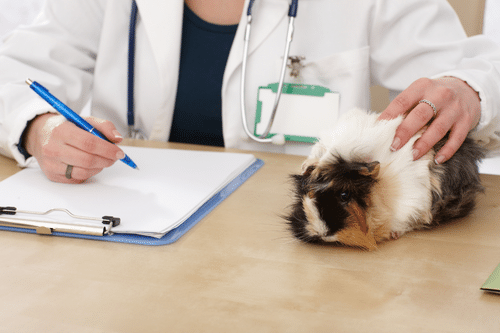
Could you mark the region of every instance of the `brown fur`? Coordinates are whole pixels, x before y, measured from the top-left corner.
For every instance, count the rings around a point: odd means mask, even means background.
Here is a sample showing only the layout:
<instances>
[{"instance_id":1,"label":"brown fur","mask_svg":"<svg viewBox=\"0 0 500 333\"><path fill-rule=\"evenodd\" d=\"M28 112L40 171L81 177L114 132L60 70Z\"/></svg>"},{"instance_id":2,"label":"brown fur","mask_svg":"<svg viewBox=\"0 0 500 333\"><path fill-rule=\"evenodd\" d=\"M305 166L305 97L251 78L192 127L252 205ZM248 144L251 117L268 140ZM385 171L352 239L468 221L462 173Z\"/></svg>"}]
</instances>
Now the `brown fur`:
<instances>
[{"instance_id":1,"label":"brown fur","mask_svg":"<svg viewBox=\"0 0 500 333\"><path fill-rule=\"evenodd\" d=\"M371 232L370 232L366 223L366 218L365 211L359 207L356 203L353 203L348 205L347 209L350 214L349 218L347 220L347 226L342 230L336 234L337 241L343 244L362 248L364 249L373 250L377 248L376 241Z\"/></svg>"},{"instance_id":2,"label":"brown fur","mask_svg":"<svg viewBox=\"0 0 500 333\"><path fill-rule=\"evenodd\" d=\"M401 197L402 180L395 168L390 168L383 163L373 162L347 161L341 156L333 154L326 159L309 159L303 164L303 174L294 176L296 199L290 214L286 218L294 235L301 240L308 242L336 242L346 245L372 250L377 249L377 243L391 238L397 238L407 231L465 216L473 209L476 194L482 190L478 174L477 163L483 156L483 151L468 138L453 158L441 165L434 165L433 160L436 150L432 150L420 160L429 164L429 190L427 207L431 210L416 207L414 213L405 221L400 221L396 230L392 230L391 222L400 208L401 202L396 199ZM446 138L434 148L439 150ZM405 223L406 227L400 224Z\"/></svg>"}]
</instances>

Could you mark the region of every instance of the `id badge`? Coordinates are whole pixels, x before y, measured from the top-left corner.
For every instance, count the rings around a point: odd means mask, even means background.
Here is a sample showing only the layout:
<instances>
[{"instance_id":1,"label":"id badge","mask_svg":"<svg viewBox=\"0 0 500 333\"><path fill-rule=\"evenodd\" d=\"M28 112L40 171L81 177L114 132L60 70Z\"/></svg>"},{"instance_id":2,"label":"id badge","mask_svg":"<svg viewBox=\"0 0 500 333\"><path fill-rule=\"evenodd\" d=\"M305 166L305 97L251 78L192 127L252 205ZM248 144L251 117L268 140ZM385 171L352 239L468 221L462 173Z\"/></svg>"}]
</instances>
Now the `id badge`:
<instances>
[{"instance_id":1,"label":"id badge","mask_svg":"<svg viewBox=\"0 0 500 333\"><path fill-rule=\"evenodd\" d=\"M282 93L276 114L275 119L268 137L271 137L279 133L284 135L286 141L305 142L311 143L316 142L319 135L326 130L330 129L337 121L339 110L340 94L322 86L312 85L284 83ZM262 135L267 128L272 111L278 87L278 83L274 83L267 86L259 87L254 133L257 136Z\"/></svg>"}]
</instances>

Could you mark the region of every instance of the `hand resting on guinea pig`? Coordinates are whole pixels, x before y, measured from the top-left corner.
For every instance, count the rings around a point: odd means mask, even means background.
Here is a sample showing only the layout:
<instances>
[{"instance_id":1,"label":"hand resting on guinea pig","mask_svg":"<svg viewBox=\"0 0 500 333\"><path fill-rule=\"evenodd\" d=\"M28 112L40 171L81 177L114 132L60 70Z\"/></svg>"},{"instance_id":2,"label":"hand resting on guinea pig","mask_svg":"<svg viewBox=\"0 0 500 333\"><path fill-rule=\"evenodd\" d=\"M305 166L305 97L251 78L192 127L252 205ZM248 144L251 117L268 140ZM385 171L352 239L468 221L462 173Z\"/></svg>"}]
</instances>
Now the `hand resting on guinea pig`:
<instances>
[{"instance_id":1,"label":"hand resting on guinea pig","mask_svg":"<svg viewBox=\"0 0 500 333\"><path fill-rule=\"evenodd\" d=\"M445 138L419 160L413 161L412 148L415 141L421 136L422 132L417 133L406 145L394 153L390 148L397 127L402 121L403 117L378 121L378 114L354 109L339 119L335 128L314 145L310 155L303 164L301 174L293 176L295 199L286 219L294 236L303 241L317 243L332 242L372 250L377 248L377 243L392 238L396 238L411 230L423 228L465 216L474 208L476 194L482 191L477 164L484 156L483 150L468 137L453 157L444 163L436 165L434 161L435 154L445 143Z\"/></svg>"}]
</instances>

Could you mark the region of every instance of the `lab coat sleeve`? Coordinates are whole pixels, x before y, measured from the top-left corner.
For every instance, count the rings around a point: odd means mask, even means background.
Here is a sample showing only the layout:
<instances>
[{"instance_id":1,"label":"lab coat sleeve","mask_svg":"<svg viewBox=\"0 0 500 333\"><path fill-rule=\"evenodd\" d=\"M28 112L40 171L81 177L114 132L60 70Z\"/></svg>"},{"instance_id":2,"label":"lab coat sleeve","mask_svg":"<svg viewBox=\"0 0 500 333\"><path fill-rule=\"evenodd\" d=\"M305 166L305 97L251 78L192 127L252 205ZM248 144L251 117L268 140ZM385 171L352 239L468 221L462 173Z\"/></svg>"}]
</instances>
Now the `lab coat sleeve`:
<instances>
[{"instance_id":1,"label":"lab coat sleeve","mask_svg":"<svg viewBox=\"0 0 500 333\"><path fill-rule=\"evenodd\" d=\"M467 37L455 12L445 0L415 0L395 1L377 1L376 9L373 13L373 25L370 39L371 51L372 79L375 84L379 84L390 89L393 97L420 77L435 78L445 76L454 76L465 81L478 92L481 100L481 118L479 123L470 135L482 145L491 151L500 151L500 64L500 46L483 36Z\"/></svg>"},{"instance_id":2,"label":"lab coat sleeve","mask_svg":"<svg viewBox=\"0 0 500 333\"><path fill-rule=\"evenodd\" d=\"M92 84L93 71L99 42L99 33L102 22L104 0L47 0L44 9L32 26L19 29L6 37L0 51L0 153L15 159L22 166L28 164L30 159L26 160L25 156L19 152L18 145L24 130L29 121L40 114L53 111L49 105L31 90L25 82L27 77L44 85L57 97L77 112L81 110L89 98Z\"/></svg>"}]
</instances>

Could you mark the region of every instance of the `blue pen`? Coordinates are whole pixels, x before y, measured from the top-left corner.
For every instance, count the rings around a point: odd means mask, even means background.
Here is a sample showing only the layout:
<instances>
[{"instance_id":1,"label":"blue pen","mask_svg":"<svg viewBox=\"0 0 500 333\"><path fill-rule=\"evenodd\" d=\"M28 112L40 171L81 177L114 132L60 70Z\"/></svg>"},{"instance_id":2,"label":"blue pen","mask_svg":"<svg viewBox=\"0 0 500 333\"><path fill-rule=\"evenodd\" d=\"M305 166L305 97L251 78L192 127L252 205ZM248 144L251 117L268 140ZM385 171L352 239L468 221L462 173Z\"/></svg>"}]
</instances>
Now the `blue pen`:
<instances>
[{"instance_id":1,"label":"blue pen","mask_svg":"<svg viewBox=\"0 0 500 333\"><path fill-rule=\"evenodd\" d=\"M112 142L85 120L63 103L51 94L49 92L46 88L34 81L27 79L26 82L30 87L33 90L53 107L62 115L68 120L70 121L80 128L85 130L98 137L102 139L112 143ZM121 161L133 168L138 169L137 165L126 155Z\"/></svg>"}]
</instances>

